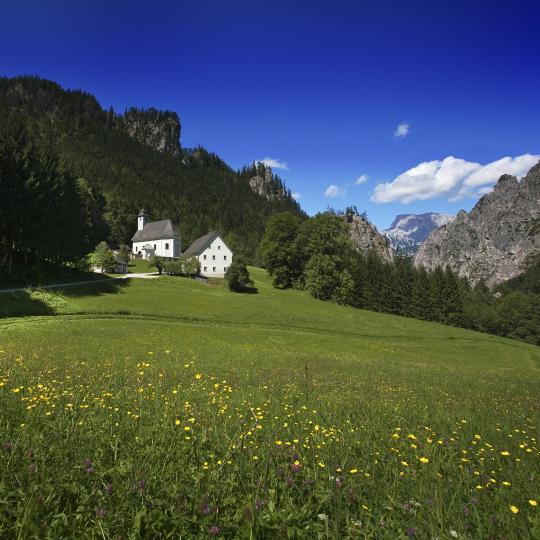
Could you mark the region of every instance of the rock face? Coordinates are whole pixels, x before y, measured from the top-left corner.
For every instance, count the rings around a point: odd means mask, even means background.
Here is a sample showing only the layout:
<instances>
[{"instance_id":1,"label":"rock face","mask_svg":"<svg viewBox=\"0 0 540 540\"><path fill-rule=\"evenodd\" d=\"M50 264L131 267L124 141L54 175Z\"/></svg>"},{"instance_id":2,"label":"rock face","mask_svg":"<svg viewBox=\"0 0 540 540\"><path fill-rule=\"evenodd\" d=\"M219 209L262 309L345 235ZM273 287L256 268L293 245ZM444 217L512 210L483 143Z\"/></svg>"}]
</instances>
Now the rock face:
<instances>
[{"instance_id":1,"label":"rock face","mask_svg":"<svg viewBox=\"0 0 540 540\"><path fill-rule=\"evenodd\" d=\"M352 215L347 215L346 218L350 228L350 236L354 244L359 251L368 251L372 250L383 260L387 262L391 262L395 259L393 250L390 246L388 240L382 235L378 231L364 216L357 214Z\"/></svg>"},{"instance_id":2,"label":"rock face","mask_svg":"<svg viewBox=\"0 0 540 540\"><path fill-rule=\"evenodd\" d=\"M175 155L180 155L180 121L176 112L166 111L159 111L153 108L146 110L140 110L133 108L127 111L124 115L120 117L120 124L130 137L158 151Z\"/></svg>"},{"instance_id":3,"label":"rock face","mask_svg":"<svg viewBox=\"0 0 540 540\"><path fill-rule=\"evenodd\" d=\"M391 245L395 250L407 255L413 255L419 247L432 231L452 221L454 217L447 214L435 213L431 212L422 214L405 214L397 215L390 227L381 233L389 239Z\"/></svg>"},{"instance_id":4,"label":"rock face","mask_svg":"<svg viewBox=\"0 0 540 540\"><path fill-rule=\"evenodd\" d=\"M287 192L280 181L275 178L270 167L266 167L264 175L258 174L249 178L249 185L252 190L259 195L264 197L269 200L279 200L283 199L287 196Z\"/></svg>"},{"instance_id":5,"label":"rock face","mask_svg":"<svg viewBox=\"0 0 540 540\"><path fill-rule=\"evenodd\" d=\"M432 270L439 266L450 266L458 275L467 278L473 285L483 280L491 287L501 282L517 276L525 270L532 259L540 253L540 163L531 169L521 181L510 175L502 175L492 192L482 197L470 213L461 210L453 221L434 231L417 251L414 261L415 265Z\"/></svg>"}]
</instances>

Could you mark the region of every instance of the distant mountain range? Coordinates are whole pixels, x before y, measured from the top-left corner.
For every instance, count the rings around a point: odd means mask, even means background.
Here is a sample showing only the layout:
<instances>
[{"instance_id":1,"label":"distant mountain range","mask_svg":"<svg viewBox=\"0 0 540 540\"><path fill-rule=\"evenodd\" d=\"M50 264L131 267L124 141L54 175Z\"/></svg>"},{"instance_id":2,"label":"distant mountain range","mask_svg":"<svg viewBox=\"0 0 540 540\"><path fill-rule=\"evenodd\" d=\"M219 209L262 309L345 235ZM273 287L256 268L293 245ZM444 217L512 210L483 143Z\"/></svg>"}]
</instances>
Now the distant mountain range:
<instances>
[{"instance_id":1,"label":"distant mountain range","mask_svg":"<svg viewBox=\"0 0 540 540\"><path fill-rule=\"evenodd\" d=\"M390 227L382 232L389 240L391 246L398 252L409 255L413 255L426 238L430 235L432 231L452 221L454 217L447 214L429 212L421 214L403 214L397 215Z\"/></svg>"}]
</instances>

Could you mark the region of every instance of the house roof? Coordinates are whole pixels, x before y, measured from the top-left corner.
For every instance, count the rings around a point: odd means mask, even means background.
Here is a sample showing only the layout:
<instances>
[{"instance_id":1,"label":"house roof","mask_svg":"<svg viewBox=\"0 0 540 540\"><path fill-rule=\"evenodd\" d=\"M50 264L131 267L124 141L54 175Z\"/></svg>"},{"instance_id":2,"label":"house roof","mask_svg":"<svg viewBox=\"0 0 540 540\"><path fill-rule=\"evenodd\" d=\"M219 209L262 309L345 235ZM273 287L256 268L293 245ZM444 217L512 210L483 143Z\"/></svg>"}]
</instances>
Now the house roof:
<instances>
[{"instance_id":1,"label":"house roof","mask_svg":"<svg viewBox=\"0 0 540 540\"><path fill-rule=\"evenodd\" d=\"M220 236L217 231L212 231L203 236L200 237L194 241L184 253L183 255L200 255L214 240Z\"/></svg>"},{"instance_id":2,"label":"house roof","mask_svg":"<svg viewBox=\"0 0 540 540\"><path fill-rule=\"evenodd\" d=\"M170 219L147 223L142 230L137 230L132 239L133 242L147 241L173 238L178 236L178 234L175 230Z\"/></svg>"}]
</instances>

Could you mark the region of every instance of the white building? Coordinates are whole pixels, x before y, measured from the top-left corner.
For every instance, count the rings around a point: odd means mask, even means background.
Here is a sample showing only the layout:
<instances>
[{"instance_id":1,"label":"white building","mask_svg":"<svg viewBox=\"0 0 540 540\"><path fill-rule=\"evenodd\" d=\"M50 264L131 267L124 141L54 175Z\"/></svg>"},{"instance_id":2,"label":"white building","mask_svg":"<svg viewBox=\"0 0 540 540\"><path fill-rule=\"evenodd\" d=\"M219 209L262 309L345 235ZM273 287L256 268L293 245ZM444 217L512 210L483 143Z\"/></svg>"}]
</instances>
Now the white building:
<instances>
[{"instance_id":1,"label":"white building","mask_svg":"<svg viewBox=\"0 0 540 540\"><path fill-rule=\"evenodd\" d=\"M200 274L207 277L224 277L225 272L232 262L233 256L232 252L215 230L195 240L184 253L184 257L192 256L197 258L200 264Z\"/></svg>"},{"instance_id":2,"label":"white building","mask_svg":"<svg viewBox=\"0 0 540 540\"><path fill-rule=\"evenodd\" d=\"M181 254L180 236L174 227L170 219L153 222L148 222L148 216L143 209L138 216L138 229L132 239L133 244L132 253L137 256L148 259L155 255L166 258L178 258Z\"/></svg>"}]
</instances>

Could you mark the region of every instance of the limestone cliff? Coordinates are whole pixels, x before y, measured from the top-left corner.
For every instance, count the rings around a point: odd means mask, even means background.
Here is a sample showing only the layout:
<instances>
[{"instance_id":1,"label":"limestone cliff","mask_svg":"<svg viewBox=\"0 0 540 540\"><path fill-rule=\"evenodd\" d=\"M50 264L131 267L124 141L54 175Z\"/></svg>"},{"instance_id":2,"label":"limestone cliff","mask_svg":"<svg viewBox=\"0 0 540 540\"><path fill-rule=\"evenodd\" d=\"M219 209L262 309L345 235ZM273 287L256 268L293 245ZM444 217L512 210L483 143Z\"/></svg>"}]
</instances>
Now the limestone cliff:
<instances>
[{"instance_id":1,"label":"limestone cliff","mask_svg":"<svg viewBox=\"0 0 540 540\"><path fill-rule=\"evenodd\" d=\"M531 169L521 181L511 175L502 175L492 192L483 196L469 214L461 210L454 220L431 233L416 253L414 261L416 266L422 266L430 270L449 265L459 276L467 278L473 285L483 280L490 287L518 275L524 271L531 260L540 253L540 163Z\"/></svg>"},{"instance_id":2,"label":"limestone cliff","mask_svg":"<svg viewBox=\"0 0 540 540\"><path fill-rule=\"evenodd\" d=\"M388 240L382 235L378 231L367 219L365 216L355 213L345 215L350 228L350 236L356 248L360 251L366 252L372 250L383 260L387 262L392 262L394 258L394 254L393 250L390 246Z\"/></svg>"},{"instance_id":3,"label":"limestone cliff","mask_svg":"<svg viewBox=\"0 0 540 540\"><path fill-rule=\"evenodd\" d=\"M175 112L167 111L159 111L153 108L146 110L142 110L131 108L124 113L119 119L120 124L130 137L158 151L175 155L179 155L180 151L180 121L178 116Z\"/></svg>"}]
</instances>

